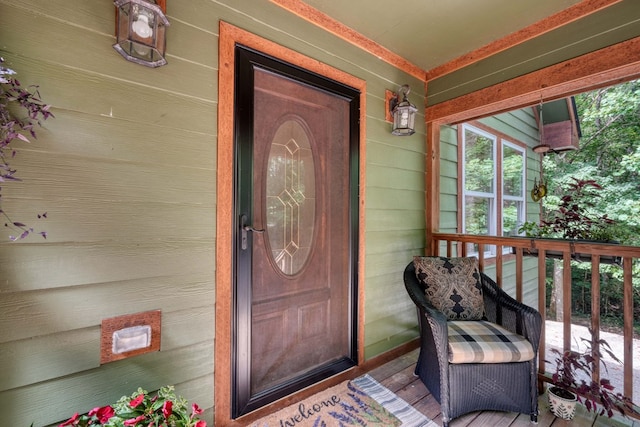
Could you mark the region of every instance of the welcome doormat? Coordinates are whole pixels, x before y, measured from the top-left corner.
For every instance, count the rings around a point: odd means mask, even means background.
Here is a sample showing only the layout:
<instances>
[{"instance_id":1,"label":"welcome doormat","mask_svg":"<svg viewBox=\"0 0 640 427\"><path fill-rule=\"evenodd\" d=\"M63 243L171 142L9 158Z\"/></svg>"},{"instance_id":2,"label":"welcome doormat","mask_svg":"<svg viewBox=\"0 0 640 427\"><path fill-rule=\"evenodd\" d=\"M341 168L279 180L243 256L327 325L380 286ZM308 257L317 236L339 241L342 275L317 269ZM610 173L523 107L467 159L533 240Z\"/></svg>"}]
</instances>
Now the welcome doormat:
<instances>
[{"instance_id":1,"label":"welcome doormat","mask_svg":"<svg viewBox=\"0 0 640 427\"><path fill-rule=\"evenodd\" d=\"M386 427L437 427L436 423L426 417L406 402L368 375L364 375L353 380L344 382L314 395L298 403L289 406L275 413L262 418L249 426L253 427L328 427L351 426Z\"/></svg>"}]
</instances>

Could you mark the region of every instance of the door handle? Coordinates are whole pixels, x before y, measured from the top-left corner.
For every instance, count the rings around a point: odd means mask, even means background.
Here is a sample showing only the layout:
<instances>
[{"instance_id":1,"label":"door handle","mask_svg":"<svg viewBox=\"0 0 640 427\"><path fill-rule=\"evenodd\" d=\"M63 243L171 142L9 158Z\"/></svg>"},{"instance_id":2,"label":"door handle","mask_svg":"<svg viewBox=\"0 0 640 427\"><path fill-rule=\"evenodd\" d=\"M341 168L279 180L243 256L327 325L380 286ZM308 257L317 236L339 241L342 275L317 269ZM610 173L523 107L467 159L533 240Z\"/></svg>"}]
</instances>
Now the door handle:
<instances>
[{"instance_id":1,"label":"door handle","mask_svg":"<svg viewBox=\"0 0 640 427\"><path fill-rule=\"evenodd\" d=\"M246 224L247 218L247 214L242 214L240 220L241 228L240 233L241 231L241 249L245 251L248 247L248 232L262 233L266 230L262 229L256 229L250 225Z\"/></svg>"},{"instance_id":2,"label":"door handle","mask_svg":"<svg viewBox=\"0 0 640 427\"><path fill-rule=\"evenodd\" d=\"M253 227L249 225L245 225L243 228L244 231L247 232L252 231L250 232L260 233L264 233L265 230L263 229L256 229Z\"/></svg>"}]
</instances>

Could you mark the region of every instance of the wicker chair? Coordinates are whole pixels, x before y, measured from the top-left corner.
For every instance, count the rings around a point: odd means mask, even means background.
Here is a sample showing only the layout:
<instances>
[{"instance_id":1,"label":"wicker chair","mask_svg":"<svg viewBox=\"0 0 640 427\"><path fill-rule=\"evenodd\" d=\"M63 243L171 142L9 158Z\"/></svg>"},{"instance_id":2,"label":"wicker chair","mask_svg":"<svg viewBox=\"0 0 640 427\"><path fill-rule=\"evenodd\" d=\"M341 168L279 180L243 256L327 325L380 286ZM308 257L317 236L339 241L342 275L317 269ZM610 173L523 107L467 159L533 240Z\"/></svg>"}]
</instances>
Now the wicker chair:
<instances>
[{"instance_id":1,"label":"wicker chair","mask_svg":"<svg viewBox=\"0 0 640 427\"><path fill-rule=\"evenodd\" d=\"M452 419L473 411L488 410L518 412L530 415L532 422L537 423L538 407L537 374L537 357L525 362L507 363L449 363L448 329L446 317L427 302L423 286L416 277L415 267L413 261L404 270L404 282L407 291L417 307L421 339L419 356L415 372L441 406L443 425L446 427ZM486 319L522 336L531 343L534 352L537 356L541 329L541 317L538 311L516 301L499 288L494 281L480 272Z\"/></svg>"}]
</instances>

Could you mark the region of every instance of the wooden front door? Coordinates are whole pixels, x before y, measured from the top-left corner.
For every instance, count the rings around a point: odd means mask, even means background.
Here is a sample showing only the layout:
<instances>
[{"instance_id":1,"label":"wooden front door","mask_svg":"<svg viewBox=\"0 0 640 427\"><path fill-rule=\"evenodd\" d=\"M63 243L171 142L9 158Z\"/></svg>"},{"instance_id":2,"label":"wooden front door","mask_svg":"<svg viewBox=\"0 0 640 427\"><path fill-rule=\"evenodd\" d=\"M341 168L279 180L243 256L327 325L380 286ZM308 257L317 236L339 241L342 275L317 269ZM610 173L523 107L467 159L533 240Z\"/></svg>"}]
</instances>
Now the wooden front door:
<instances>
[{"instance_id":1,"label":"wooden front door","mask_svg":"<svg viewBox=\"0 0 640 427\"><path fill-rule=\"evenodd\" d=\"M234 416L239 416L354 365L356 360L355 326L356 312L357 185L358 107L359 93L355 90L238 46L236 50L236 204L235 314Z\"/></svg>"}]
</instances>

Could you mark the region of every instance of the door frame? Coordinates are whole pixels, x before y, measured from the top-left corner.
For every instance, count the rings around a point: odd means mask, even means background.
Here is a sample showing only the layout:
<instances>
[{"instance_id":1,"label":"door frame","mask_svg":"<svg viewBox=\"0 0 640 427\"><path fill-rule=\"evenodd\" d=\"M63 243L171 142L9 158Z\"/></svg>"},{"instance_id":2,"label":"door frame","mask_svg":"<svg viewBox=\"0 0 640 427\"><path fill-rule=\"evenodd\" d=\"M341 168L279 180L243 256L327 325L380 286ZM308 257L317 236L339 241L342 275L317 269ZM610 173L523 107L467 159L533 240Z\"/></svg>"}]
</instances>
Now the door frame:
<instances>
[{"instance_id":1,"label":"door frame","mask_svg":"<svg viewBox=\"0 0 640 427\"><path fill-rule=\"evenodd\" d=\"M366 139L365 127L366 117L366 82L335 68L241 29L221 20L219 34L219 79L218 116L216 218L216 264L215 283L216 293L215 316L215 348L214 357L215 425L223 426L231 422L232 395L233 307L234 187L234 98L235 46L239 44L263 53L351 87L360 91L359 144L358 246L357 273L358 277L357 296L357 365L364 363L364 295L365 247L364 243Z\"/></svg>"}]
</instances>

